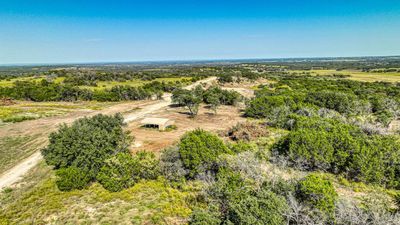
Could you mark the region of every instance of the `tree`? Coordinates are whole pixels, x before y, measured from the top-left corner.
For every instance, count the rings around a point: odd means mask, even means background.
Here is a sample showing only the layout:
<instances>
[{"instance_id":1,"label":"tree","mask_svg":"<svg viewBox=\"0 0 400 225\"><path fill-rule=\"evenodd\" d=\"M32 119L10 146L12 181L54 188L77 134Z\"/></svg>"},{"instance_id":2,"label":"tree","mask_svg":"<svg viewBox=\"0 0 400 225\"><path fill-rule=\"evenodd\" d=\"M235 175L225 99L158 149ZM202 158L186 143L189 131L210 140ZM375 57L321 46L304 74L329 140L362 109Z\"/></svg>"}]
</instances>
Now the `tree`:
<instances>
[{"instance_id":1,"label":"tree","mask_svg":"<svg viewBox=\"0 0 400 225\"><path fill-rule=\"evenodd\" d=\"M55 169L64 168L74 166L83 170L87 171L90 176L94 178L107 159L118 153L127 153L129 144L131 139L127 133L123 131L122 126L124 125L123 118L119 113L114 116L107 116L99 114L90 118L85 117L76 121L70 126L62 125L57 132L51 133L49 137L49 144L46 148L42 149L42 153L46 161L49 165L53 165Z\"/></svg>"},{"instance_id":2,"label":"tree","mask_svg":"<svg viewBox=\"0 0 400 225\"><path fill-rule=\"evenodd\" d=\"M207 101L210 105L210 107L214 112L214 114L217 114L217 109L220 105L221 104L220 102L220 98L218 94L211 94L207 96Z\"/></svg>"},{"instance_id":3,"label":"tree","mask_svg":"<svg viewBox=\"0 0 400 225\"><path fill-rule=\"evenodd\" d=\"M198 92L196 95L194 91L182 89L176 89L173 93L172 98L172 102L179 105L184 106L185 106L189 109L191 117L192 116L196 116L198 112L199 106L202 101L202 96L199 96L200 91L198 88L197 92Z\"/></svg>"},{"instance_id":4,"label":"tree","mask_svg":"<svg viewBox=\"0 0 400 225\"><path fill-rule=\"evenodd\" d=\"M213 167L217 159L218 155L225 153L229 153L230 151L219 138L215 135L209 132L199 129L186 133L181 139L179 145L179 152L183 162L185 168L189 170L189 177L194 178L198 174L205 171L213 169Z\"/></svg>"}]
</instances>

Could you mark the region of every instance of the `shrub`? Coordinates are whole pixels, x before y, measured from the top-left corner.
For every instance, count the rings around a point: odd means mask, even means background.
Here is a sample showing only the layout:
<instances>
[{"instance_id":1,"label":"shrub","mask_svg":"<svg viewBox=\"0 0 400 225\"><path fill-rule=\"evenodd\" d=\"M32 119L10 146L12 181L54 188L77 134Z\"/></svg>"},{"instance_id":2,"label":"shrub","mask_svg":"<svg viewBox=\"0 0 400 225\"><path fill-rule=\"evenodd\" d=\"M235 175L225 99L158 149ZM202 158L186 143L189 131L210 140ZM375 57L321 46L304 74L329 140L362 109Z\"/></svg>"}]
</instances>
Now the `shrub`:
<instances>
[{"instance_id":1,"label":"shrub","mask_svg":"<svg viewBox=\"0 0 400 225\"><path fill-rule=\"evenodd\" d=\"M156 157L154 153L145 151L139 151L134 155L134 159L137 163L137 167L139 168L139 177L143 179L156 179L160 174L159 161Z\"/></svg>"},{"instance_id":2,"label":"shrub","mask_svg":"<svg viewBox=\"0 0 400 225\"><path fill-rule=\"evenodd\" d=\"M229 206L227 218L228 223L237 224L250 224L248 225L257 224L261 225L265 224L278 225L285 223L285 212L288 207L286 203L285 198L281 197L270 191L262 189L262 190L252 194L244 196L236 201L230 201Z\"/></svg>"},{"instance_id":3,"label":"shrub","mask_svg":"<svg viewBox=\"0 0 400 225\"><path fill-rule=\"evenodd\" d=\"M238 141L239 142L230 143L227 145L230 150L234 153L240 153L248 151L252 152L256 152L258 149L258 145L252 142Z\"/></svg>"},{"instance_id":4,"label":"shrub","mask_svg":"<svg viewBox=\"0 0 400 225\"><path fill-rule=\"evenodd\" d=\"M218 208L214 209L215 208L211 209L210 205L207 209L197 208L193 211L190 219L189 222L190 225L220 225L221 223L221 216Z\"/></svg>"},{"instance_id":5,"label":"shrub","mask_svg":"<svg viewBox=\"0 0 400 225\"><path fill-rule=\"evenodd\" d=\"M340 113L352 113L355 109L353 108L355 104L356 98L354 95L352 95L340 92L326 91L324 91L320 92L309 92L306 98L306 102L308 102L317 105L317 106L335 110Z\"/></svg>"},{"instance_id":6,"label":"shrub","mask_svg":"<svg viewBox=\"0 0 400 225\"><path fill-rule=\"evenodd\" d=\"M352 155L350 162L350 168L349 170L352 178L361 181L386 185L391 188L400 188L400 145L397 137L388 135L383 136L379 135L375 135L368 139L363 140L362 146L356 151Z\"/></svg>"},{"instance_id":7,"label":"shrub","mask_svg":"<svg viewBox=\"0 0 400 225\"><path fill-rule=\"evenodd\" d=\"M298 167L305 167L309 169L329 169L331 164L334 159L334 149L327 133L316 130L306 129L300 129L298 130L292 131L282 143L285 147L283 148L287 149L287 154L292 161L296 163Z\"/></svg>"},{"instance_id":8,"label":"shrub","mask_svg":"<svg viewBox=\"0 0 400 225\"><path fill-rule=\"evenodd\" d=\"M117 113L115 116L107 116L99 114L90 118L83 118L76 121L70 126L62 125L57 132L51 133L49 137L49 144L46 148L42 149L42 153L46 161L49 165L53 165L56 169L74 166L79 168L88 172L90 176L94 178L103 165L105 160L120 152L128 152L127 148L129 144L130 138L122 129L123 123L123 117Z\"/></svg>"},{"instance_id":9,"label":"shrub","mask_svg":"<svg viewBox=\"0 0 400 225\"><path fill-rule=\"evenodd\" d=\"M295 103L291 97L287 96L260 96L250 101L245 111L245 115L250 117L259 118L264 118L268 117L272 113L275 108L278 108L286 106L290 108L294 107Z\"/></svg>"},{"instance_id":10,"label":"shrub","mask_svg":"<svg viewBox=\"0 0 400 225\"><path fill-rule=\"evenodd\" d=\"M104 188L110 191L116 192L132 186L136 183L141 179L155 179L158 175L159 172L158 167L158 162L155 158L154 154L142 151L133 156L127 153L120 153L111 158L106 160L105 164L101 169L97 176L97 180L102 184Z\"/></svg>"},{"instance_id":11,"label":"shrub","mask_svg":"<svg viewBox=\"0 0 400 225\"><path fill-rule=\"evenodd\" d=\"M207 189L209 199L211 199L211 204L218 203L220 209L212 209L213 213L218 210L221 214L219 218L223 221L219 224L282 224L285 220L285 213L287 209L287 205L284 198L275 194L264 186L259 190L253 190L252 186L238 173L233 171L229 168L225 167L220 167L216 177L216 182Z\"/></svg>"},{"instance_id":12,"label":"shrub","mask_svg":"<svg viewBox=\"0 0 400 225\"><path fill-rule=\"evenodd\" d=\"M171 147L173 148L168 148L164 150L160 157L160 169L162 174L169 180L174 182L178 182L184 180L186 175L188 174L188 172L184 167L181 157L179 153L179 149L177 148Z\"/></svg>"},{"instance_id":13,"label":"shrub","mask_svg":"<svg viewBox=\"0 0 400 225\"><path fill-rule=\"evenodd\" d=\"M231 140L236 141L240 140L249 141L253 140L258 138L267 136L269 133L265 126L255 122L243 122L237 124L228 130L227 135Z\"/></svg>"},{"instance_id":14,"label":"shrub","mask_svg":"<svg viewBox=\"0 0 400 225\"><path fill-rule=\"evenodd\" d=\"M209 132L199 129L186 133L181 139L179 146L179 152L184 164L185 168L189 170L189 177L193 178L196 175L200 173L208 170L212 170L218 156L219 155L225 153L229 153L230 151L219 138L215 135Z\"/></svg>"},{"instance_id":15,"label":"shrub","mask_svg":"<svg viewBox=\"0 0 400 225\"><path fill-rule=\"evenodd\" d=\"M90 180L90 177L87 172L76 167L71 166L73 167L63 168L62 168L56 171L57 178L56 183L57 186L59 190L64 191L68 191L76 189L82 189L87 186Z\"/></svg>"},{"instance_id":16,"label":"shrub","mask_svg":"<svg viewBox=\"0 0 400 225\"><path fill-rule=\"evenodd\" d=\"M137 165L137 163L131 155L127 153L119 153L113 157L106 160L105 165L101 169L96 178L104 188L110 191L116 192L132 186L140 179L139 175L140 169Z\"/></svg>"},{"instance_id":17,"label":"shrub","mask_svg":"<svg viewBox=\"0 0 400 225\"><path fill-rule=\"evenodd\" d=\"M330 216L334 214L335 207L335 203L337 200L338 196L335 190L331 181L325 179L318 175L314 174L310 174L300 181L297 188L297 197L303 202L307 204L311 207L314 207L319 210L326 213Z\"/></svg>"}]
</instances>

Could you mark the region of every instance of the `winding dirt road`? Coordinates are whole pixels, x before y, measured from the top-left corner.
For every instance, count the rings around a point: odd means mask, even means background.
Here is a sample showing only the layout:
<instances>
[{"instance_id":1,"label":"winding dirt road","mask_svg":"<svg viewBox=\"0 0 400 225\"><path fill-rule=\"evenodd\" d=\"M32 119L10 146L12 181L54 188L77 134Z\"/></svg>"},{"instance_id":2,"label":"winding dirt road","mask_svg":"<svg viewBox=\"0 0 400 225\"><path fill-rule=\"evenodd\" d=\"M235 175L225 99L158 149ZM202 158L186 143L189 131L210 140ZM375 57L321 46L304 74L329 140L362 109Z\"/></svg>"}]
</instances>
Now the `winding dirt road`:
<instances>
[{"instance_id":1,"label":"winding dirt road","mask_svg":"<svg viewBox=\"0 0 400 225\"><path fill-rule=\"evenodd\" d=\"M81 113L72 114L58 118L45 118L33 121L28 121L25 123L20 123L21 127L31 127L35 127L39 132L43 132L43 138L46 138L49 133L57 128L59 124L65 123L70 124L75 120L87 116L91 116L100 113L106 114L123 113L134 107L140 108L131 113L124 114L125 122L128 123L144 117L147 115L155 112L170 105L171 103L171 94L164 94L163 99L149 103L139 103L135 102L118 104L103 110L87 113ZM4 173L0 175L0 190L6 187L9 187L21 180L25 174L39 163L42 159L41 151L37 151ZM201 83L211 83L215 81L217 77L211 77L206 79L198 81L184 88L190 89ZM3 129L3 133L8 133L9 131ZM37 126L42 127L42 129L38 129ZM12 130L16 129L14 126Z\"/></svg>"}]
</instances>

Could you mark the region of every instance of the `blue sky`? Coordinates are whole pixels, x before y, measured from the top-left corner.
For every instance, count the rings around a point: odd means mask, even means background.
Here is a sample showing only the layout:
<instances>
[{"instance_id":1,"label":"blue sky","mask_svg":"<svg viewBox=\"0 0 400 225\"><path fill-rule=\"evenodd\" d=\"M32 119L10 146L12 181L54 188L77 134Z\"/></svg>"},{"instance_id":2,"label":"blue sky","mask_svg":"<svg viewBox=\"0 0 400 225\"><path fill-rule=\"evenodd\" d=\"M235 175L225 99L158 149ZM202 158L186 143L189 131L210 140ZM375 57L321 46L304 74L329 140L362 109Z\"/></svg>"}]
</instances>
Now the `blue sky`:
<instances>
[{"instance_id":1,"label":"blue sky","mask_svg":"<svg viewBox=\"0 0 400 225\"><path fill-rule=\"evenodd\" d=\"M254 0L240 1L236 0L216 1L207 0L165 1L128 1L118 0L108 1L24 0L0 0L0 64L29 63L109 62L118 61L217 59L300 57L343 56L386 55L400 55L400 1L396 0L297 0L265 1Z\"/></svg>"}]
</instances>

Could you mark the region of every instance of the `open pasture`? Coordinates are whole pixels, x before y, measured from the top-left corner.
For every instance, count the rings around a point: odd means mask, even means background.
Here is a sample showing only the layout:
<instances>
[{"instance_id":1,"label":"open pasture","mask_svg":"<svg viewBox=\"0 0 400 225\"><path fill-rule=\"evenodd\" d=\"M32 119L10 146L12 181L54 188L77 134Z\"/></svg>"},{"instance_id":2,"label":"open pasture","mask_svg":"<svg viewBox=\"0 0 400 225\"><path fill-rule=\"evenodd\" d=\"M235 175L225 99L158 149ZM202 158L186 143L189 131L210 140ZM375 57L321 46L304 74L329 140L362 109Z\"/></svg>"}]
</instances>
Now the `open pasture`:
<instances>
[{"instance_id":1,"label":"open pasture","mask_svg":"<svg viewBox=\"0 0 400 225\"><path fill-rule=\"evenodd\" d=\"M382 81L389 82L400 82L400 73L398 72L389 72L385 73L375 72L364 72L357 70L344 70L340 71L332 70L312 70L308 71L295 71L298 72L311 72L312 75L328 76L335 75L351 75L347 79L359 81L370 82Z\"/></svg>"}]
</instances>

